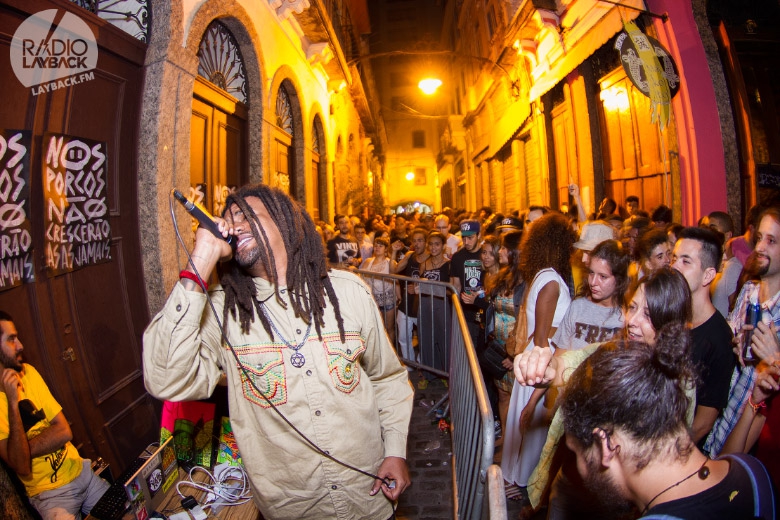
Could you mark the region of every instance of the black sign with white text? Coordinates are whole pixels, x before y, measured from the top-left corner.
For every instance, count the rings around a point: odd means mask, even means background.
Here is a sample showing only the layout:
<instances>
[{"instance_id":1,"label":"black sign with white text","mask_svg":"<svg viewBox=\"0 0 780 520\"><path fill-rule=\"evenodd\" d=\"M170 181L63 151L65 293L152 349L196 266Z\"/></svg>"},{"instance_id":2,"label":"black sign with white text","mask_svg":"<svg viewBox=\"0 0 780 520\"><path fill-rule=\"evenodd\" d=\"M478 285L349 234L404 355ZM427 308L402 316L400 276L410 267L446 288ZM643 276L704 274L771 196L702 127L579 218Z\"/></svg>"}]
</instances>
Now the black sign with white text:
<instances>
[{"instance_id":1,"label":"black sign with white text","mask_svg":"<svg viewBox=\"0 0 780 520\"><path fill-rule=\"evenodd\" d=\"M760 164L756 166L756 172L757 184L759 188L767 188L780 189L780 166L769 164Z\"/></svg>"},{"instance_id":2,"label":"black sign with white text","mask_svg":"<svg viewBox=\"0 0 780 520\"><path fill-rule=\"evenodd\" d=\"M643 95L650 97L650 88L648 74L648 64L642 61L642 50L651 50L658 62L663 80L667 82L671 99L679 92L681 81L676 63L668 51L656 39L640 32L637 39L632 39L627 32L623 31L619 35L615 43L615 48L619 53L624 70L629 79Z\"/></svg>"},{"instance_id":3,"label":"black sign with white text","mask_svg":"<svg viewBox=\"0 0 780 520\"><path fill-rule=\"evenodd\" d=\"M9 289L24 283L34 282L31 227L29 218L30 174L30 155L31 135L30 131L2 130L0 134L0 291Z\"/></svg>"},{"instance_id":4,"label":"black sign with white text","mask_svg":"<svg viewBox=\"0 0 780 520\"><path fill-rule=\"evenodd\" d=\"M46 266L51 276L67 273L85 266L110 261L110 251L111 233L107 200L106 143L65 135L46 133L43 142L43 177Z\"/></svg>"}]
</instances>

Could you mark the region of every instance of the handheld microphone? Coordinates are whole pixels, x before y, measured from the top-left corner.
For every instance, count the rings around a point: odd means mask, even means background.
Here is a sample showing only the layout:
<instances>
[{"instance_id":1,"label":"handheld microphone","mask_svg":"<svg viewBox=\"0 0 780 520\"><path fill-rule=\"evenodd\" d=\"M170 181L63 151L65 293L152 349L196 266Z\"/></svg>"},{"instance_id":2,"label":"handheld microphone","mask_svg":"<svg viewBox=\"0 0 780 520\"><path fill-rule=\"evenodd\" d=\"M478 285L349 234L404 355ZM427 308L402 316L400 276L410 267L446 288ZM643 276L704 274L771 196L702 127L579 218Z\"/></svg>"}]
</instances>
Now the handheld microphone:
<instances>
[{"instance_id":1,"label":"handheld microphone","mask_svg":"<svg viewBox=\"0 0 780 520\"><path fill-rule=\"evenodd\" d=\"M175 199L180 202L188 213L197 220L200 226L209 231L215 236L225 241L233 247L236 245L234 237L230 235L226 238L222 236L217 225L214 221L212 215L201 205L191 201L178 190L174 188L173 193Z\"/></svg>"}]
</instances>

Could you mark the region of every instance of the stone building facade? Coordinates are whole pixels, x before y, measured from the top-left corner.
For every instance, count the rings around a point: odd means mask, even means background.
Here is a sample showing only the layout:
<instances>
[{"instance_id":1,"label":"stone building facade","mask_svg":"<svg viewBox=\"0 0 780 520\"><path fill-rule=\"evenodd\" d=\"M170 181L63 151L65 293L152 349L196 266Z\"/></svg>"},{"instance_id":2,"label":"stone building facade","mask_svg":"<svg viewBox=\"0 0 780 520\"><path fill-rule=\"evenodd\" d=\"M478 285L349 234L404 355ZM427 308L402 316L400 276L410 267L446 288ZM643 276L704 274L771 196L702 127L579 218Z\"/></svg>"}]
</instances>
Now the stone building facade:
<instances>
[{"instance_id":1,"label":"stone building facade","mask_svg":"<svg viewBox=\"0 0 780 520\"><path fill-rule=\"evenodd\" d=\"M8 0L0 3L0 58L5 100L0 107L0 130L24 141L23 173L30 175L26 230L30 238L30 279L17 285L0 284L0 307L14 315L24 343L26 359L39 369L62 405L83 455L107 459L117 475L159 432L160 403L147 394L142 381L141 336L151 316L160 308L186 262L170 215L174 212L184 244L192 245L192 221L178 206L172 207L171 191L176 187L218 214L229 191L246 182L263 182L283 189L304 205L314 218L331 222L336 213L358 213L372 200L370 190L381 187L381 132L370 65L354 61L369 30L366 0L95 0ZM52 153L51 134L94 143L105 159L101 170L105 224L110 231L103 261L56 273L49 269L52 239L64 235L45 225L53 210L66 212L50 204L46 177ZM94 42L97 60L84 81L31 89L15 77L13 42L39 14L53 15L51 28L65 20L76 20ZM0 156L10 159L3 139ZM79 201L62 198L62 207ZM9 261L3 252L3 271ZM3 188L4 203L10 193Z\"/></svg>"},{"instance_id":2,"label":"stone building facade","mask_svg":"<svg viewBox=\"0 0 780 520\"><path fill-rule=\"evenodd\" d=\"M540 204L562 209L572 204L565 187L572 182L580 185L587 210L595 210L604 196L623 204L627 195L637 195L646 211L663 204L673 208L676 221L693 225L700 216L714 210L729 211L737 222L751 204L776 197L778 142L777 94L772 88L778 63L777 5L740 7L719 1L625 0L618 4L588 0L517 0L512 2L461 0L448 3L441 40L460 57L453 61L447 78L460 101L439 128L438 176L442 200L453 200L455 206L473 210L485 205L505 213ZM676 64L678 76L671 101L669 122L662 130L652 121L650 101L628 77L615 46L625 22L631 21L661 45Z\"/></svg>"}]
</instances>

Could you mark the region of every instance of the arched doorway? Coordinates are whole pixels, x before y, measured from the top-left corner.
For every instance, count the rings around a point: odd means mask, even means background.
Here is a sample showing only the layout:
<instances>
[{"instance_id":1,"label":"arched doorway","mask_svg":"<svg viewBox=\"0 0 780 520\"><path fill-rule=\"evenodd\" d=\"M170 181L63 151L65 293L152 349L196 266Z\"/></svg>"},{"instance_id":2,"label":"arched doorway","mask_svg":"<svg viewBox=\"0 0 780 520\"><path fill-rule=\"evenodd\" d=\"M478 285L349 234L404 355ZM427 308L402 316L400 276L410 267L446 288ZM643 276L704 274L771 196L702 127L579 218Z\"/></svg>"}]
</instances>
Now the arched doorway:
<instances>
[{"instance_id":1,"label":"arched doorway","mask_svg":"<svg viewBox=\"0 0 780 520\"><path fill-rule=\"evenodd\" d=\"M144 34L133 40L122 29L95 17L112 18L104 2L61 2L46 0L38 2L0 2L0 13L5 37L0 42L0 75L3 79L4 102L0 111L0 130L19 144L14 151L3 139L4 202L15 209L6 215L4 243L17 232L30 238L30 260L35 277L15 287L15 268L27 260L12 251L2 254L3 275L0 308L12 314L24 346L24 359L37 369L60 404L81 455L94 459L99 456L108 461L117 476L154 436L159 439L158 403L144 389L142 369L142 334L149 321L141 254L145 245L137 216L147 208L138 203L139 169L145 150L137 145L146 129L138 124L145 91L144 63L147 54L147 18L138 19ZM88 80L34 95L15 75L9 57L14 28L48 10L56 11L57 20L73 16L83 21L96 40L99 58ZM84 164L60 176L74 179L63 182L65 197L78 194L102 207L103 224L110 226L110 234L76 240L80 218L65 221L74 234L66 238L64 225L45 225L46 187L44 173L51 167L46 152L53 137L60 142L91 142L89 151L82 149ZM58 264L67 270L46 269L54 257L65 261ZM20 216L27 221L23 230L9 222ZM79 191L77 177L96 189ZM88 254L74 263L78 251ZM55 227L61 230L59 237L50 232ZM8 498L3 487L1 502ZM75 196L66 205L77 204ZM25 189L14 194L17 185Z\"/></svg>"},{"instance_id":2,"label":"arched doorway","mask_svg":"<svg viewBox=\"0 0 780 520\"><path fill-rule=\"evenodd\" d=\"M248 181L246 133L249 101L243 60L235 38L224 24L214 20L206 30L200 44L198 54L198 75L194 83L192 108L190 165L191 197L201 203L214 214L221 214L224 208L224 201L229 193Z\"/></svg>"},{"instance_id":3,"label":"arched doorway","mask_svg":"<svg viewBox=\"0 0 780 520\"><path fill-rule=\"evenodd\" d=\"M330 217L327 206L327 160L324 134L322 124L319 115L315 115L312 130L312 161L311 172L312 194L314 198L314 204L311 210L312 216L316 219L323 220L329 222Z\"/></svg>"},{"instance_id":4,"label":"arched doorway","mask_svg":"<svg viewBox=\"0 0 780 520\"><path fill-rule=\"evenodd\" d=\"M284 79L278 88L275 105L275 127L273 133L271 162L274 178L273 183L305 206L306 198L306 189L303 172L303 139L301 110L298 96L292 83L289 79Z\"/></svg>"}]
</instances>

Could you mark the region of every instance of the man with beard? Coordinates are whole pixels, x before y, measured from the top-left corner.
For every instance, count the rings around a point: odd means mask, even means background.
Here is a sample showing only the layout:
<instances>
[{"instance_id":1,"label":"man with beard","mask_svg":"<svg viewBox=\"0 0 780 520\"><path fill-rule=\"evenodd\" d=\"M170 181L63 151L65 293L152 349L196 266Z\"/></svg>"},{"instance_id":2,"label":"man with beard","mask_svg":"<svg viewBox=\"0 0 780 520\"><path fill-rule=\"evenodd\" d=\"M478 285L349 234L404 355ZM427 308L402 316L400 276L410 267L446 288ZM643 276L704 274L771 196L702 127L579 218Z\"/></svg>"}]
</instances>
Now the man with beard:
<instances>
[{"instance_id":1,"label":"man with beard","mask_svg":"<svg viewBox=\"0 0 780 520\"><path fill-rule=\"evenodd\" d=\"M761 214L756 234L757 242L753 253L745 264L758 276L759 281L748 281L742 287L729 318L729 324L735 333L736 350L740 357L740 363L734 370L731 381L728 405L716 422L705 444L705 450L714 456L720 452L726 439L740 418L749 397L755 381L755 363L760 360L770 358L777 352L778 334L780 327L780 208L770 207ZM761 319L754 331L750 325L745 325L745 318L749 304L759 304L761 309ZM745 361L742 357L745 340L749 341L749 352L754 359Z\"/></svg>"},{"instance_id":2,"label":"man with beard","mask_svg":"<svg viewBox=\"0 0 780 520\"><path fill-rule=\"evenodd\" d=\"M362 260L360 244L350 234L350 221L348 217L344 215L336 215L334 218L334 223L339 231L338 235L328 241L326 245L328 253L328 257L331 267L346 269L359 266Z\"/></svg>"},{"instance_id":3,"label":"man with beard","mask_svg":"<svg viewBox=\"0 0 780 520\"><path fill-rule=\"evenodd\" d=\"M410 483L405 460L407 434L414 396L405 371L388 341L380 313L367 286L352 272L328 269L314 224L303 208L279 190L260 184L243 187L227 199L224 220L216 219L224 237L232 235L238 244L234 256L228 243L199 228L189 269L182 272L164 307L144 332L144 374L147 390L158 398L177 401L208 398L222 378L226 378L231 422L260 512L268 519L333 518L389 519L393 513L392 503ZM221 258L226 259L218 285L206 296L195 272L208 281Z\"/></svg>"},{"instance_id":4,"label":"man with beard","mask_svg":"<svg viewBox=\"0 0 780 520\"><path fill-rule=\"evenodd\" d=\"M771 479L759 461L749 455L731 455L713 461L699 451L690 437L685 418L689 403L686 388L694 376L689 354L689 337L681 324L661 330L654 348L636 341L621 341L603 345L574 371L563 395L561 405L567 446L576 456L578 472L586 485L614 513L627 509L626 504L635 507L641 518L707 519L712 518L746 519L750 518L775 519L775 510Z\"/></svg>"},{"instance_id":5,"label":"man with beard","mask_svg":"<svg viewBox=\"0 0 780 520\"><path fill-rule=\"evenodd\" d=\"M96 475L91 469L89 460L82 459L71 442L72 432L60 406L54 398L39 373L30 365L23 362L23 346L12 318L7 313L0 311L0 370L2 374L2 391L0 395L0 458L14 470L24 485L31 503L45 520L53 519L64 520L81 518L81 512L88 513L108 488L108 483Z\"/></svg>"}]
</instances>

